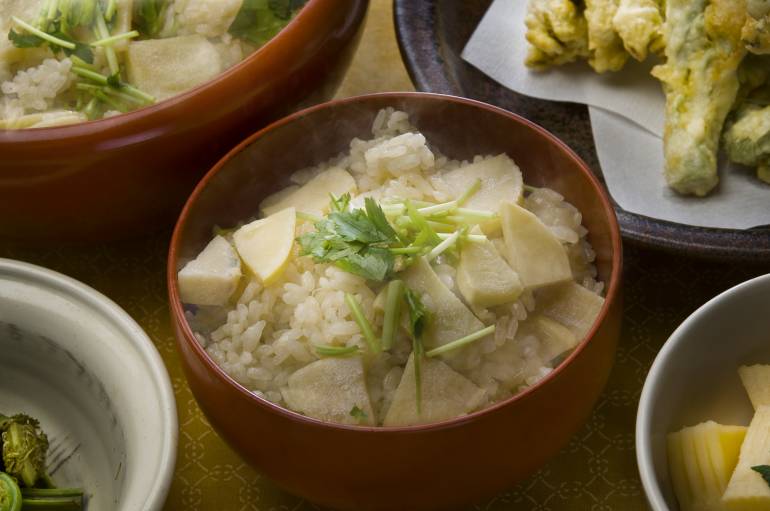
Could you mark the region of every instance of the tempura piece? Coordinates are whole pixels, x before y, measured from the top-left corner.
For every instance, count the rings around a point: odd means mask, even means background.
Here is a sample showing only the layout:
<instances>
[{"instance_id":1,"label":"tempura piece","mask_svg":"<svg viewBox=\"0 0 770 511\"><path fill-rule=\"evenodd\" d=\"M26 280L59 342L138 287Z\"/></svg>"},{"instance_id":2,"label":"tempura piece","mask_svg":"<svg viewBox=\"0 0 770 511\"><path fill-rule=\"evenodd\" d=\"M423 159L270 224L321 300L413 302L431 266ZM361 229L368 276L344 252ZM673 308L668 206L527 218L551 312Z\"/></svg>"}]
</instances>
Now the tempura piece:
<instances>
[{"instance_id":1,"label":"tempura piece","mask_svg":"<svg viewBox=\"0 0 770 511\"><path fill-rule=\"evenodd\" d=\"M770 54L770 0L747 0L747 14L746 21L742 30L742 39L748 51L759 55L766 54Z\"/></svg>"},{"instance_id":2,"label":"tempura piece","mask_svg":"<svg viewBox=\"0 0 770 511\"><path fill-rule=\"evenodd\" d=\"M733 109L736 110L742 106L744 101L751 96L757 96L755 100L762 100L759 96L766 95L770 95L770 87L764 87L770 80L770 57L750 54L747 54L741 63L738 69L738 77L740 84L740 88Z\"/></svg>"},{"instance_id":3,"label":"tempura piece","mask_svg":"<svg viewBox=\"0 0 770 511\"><path fill-rule=\"evenodd\" d=\"M526 37L531 46L526 61L526 65L531 67L540 68L572 62L579 58L588 56L588 45L587 24L582 12L572 0L530 0L528 11L525 22L527 27Z\"/></svg>"},{"instance_id":4,"label":"tempura piece","mask_svg":"<svg viewBox=\"0 0 770 511\"><path fill-rule=\"evenodd\" d=\"M601 73L620 70L625 64L628 58L628 53L624 50L623 42L613 26L613 19L618 8L619 0L586 0L585 16L588 23L588 29L589 63L596 72Z\"/></svg>"},{"instance_id":5,"label":"tempura piece","mask_svg":"<svg viewBox=\"0 0 770 511\"><path fill-rule=\"evenodd\" d=\"M717 155L719 138L727 115L730 111L739 89L737 70L746 52L740 38L741 30L745 16L745 0L668 0L666 10L665 37L667 42L666 51L667 63L653 68L653 75L662 81L666 95L666 117L664 137L665 175L669 185L679 193L705 196L718 184Z\"/></svg>"},{"instance_id":6,"label":"tempura piece","mask_svg":"<svg viewBox=\"0 0 770 511\"><path fill-rule=\"evenodd\" d=\"M665 44L663 37L663 17L661 11L660 0L621 0L612 21L612 26L621 39L626 51L638 61L644 61L650 52L655 53L660 53L664 50Z\"/></svg>"},{"instance_id":7,"label":"tempura piece","mask_svg":"<svg viewBox=\"0 0 770 511\"><path fill-rule=\"evenodd\" d=\"M756 166L758 178L770 184L770 106L761 106L747 102L735 113L735 119L724 132L724 146L730 161L749 166Z\"/></svg>"}]
</instances>

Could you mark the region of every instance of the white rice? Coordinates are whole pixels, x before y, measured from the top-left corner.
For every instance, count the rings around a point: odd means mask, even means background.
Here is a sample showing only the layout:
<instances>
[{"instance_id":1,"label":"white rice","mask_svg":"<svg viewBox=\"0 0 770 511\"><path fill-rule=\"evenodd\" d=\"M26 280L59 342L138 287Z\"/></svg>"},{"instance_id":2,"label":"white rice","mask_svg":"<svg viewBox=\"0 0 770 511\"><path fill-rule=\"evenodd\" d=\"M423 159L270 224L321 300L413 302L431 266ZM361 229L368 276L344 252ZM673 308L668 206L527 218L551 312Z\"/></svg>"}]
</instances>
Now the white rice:
<instances>
[{"instance_id":1,"label":"white rice","mask_svg":"<svg viewBox=\"0 0 770 511\"><path fill-rule=\"evenodd\" d=\"M226 317L215 309L202 309L188 316L200 342L215 361L236 380L256 394L286 407L283 392L292 373L318 359L313 345L359 346L365 350L365 342L344 301L344 292L353 293L377 331L382 326L382 313L374 308L375 292L364 279L327 264L315 264L310 257L299 257L296 245L295 252L279 281L265 288L256 280L250 281ZM427 145L424 137L411 126L405 113L386 108L376 117L372 131L374 139L352 139L349 152L319 166L296 172L290 180L300 185L333 164L348 170L357 182L359 191L376 198L395 197L434 201L449 200L448 189L441 174L464 163L449 160ZM544 377L552 368L538 358L539 340L532 335L517 335L518 326L536 307L534 295L526 293L516 302L486 310L474 311L486 325L496 324L495 335L457 351L447 362L486 391L486 404L507 398ZM585 239L586 232L579 211L551 189L533 191L524 201L524 206L538 216L567 247L575 280L591 290L601 294L602 284L596 281L593 251ZM404 333L400 332L394 349L371 358L367 370L367 384L378 423L384 418L411 350L411 344ZM435 269L441 280L459 296L453 267L440 261ZM303 223L299 230L312 228Z\"/></svg>"}]
</instances>

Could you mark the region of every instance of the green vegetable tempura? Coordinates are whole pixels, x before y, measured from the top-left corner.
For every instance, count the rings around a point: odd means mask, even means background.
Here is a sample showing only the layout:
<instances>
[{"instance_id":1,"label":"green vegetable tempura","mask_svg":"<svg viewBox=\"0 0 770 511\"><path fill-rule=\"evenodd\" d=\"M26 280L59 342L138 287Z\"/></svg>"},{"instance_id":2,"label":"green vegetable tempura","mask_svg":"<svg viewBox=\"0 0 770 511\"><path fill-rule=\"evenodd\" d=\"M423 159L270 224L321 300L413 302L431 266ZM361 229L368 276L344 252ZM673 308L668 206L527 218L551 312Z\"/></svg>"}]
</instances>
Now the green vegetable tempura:
<instances>
[{"instance_id":1,"label":"green vegetable tempura","mask_svg":"<svg viewBox=\"0 0 770 511\"><path fill-rule=\"evenodd\" d=\"M306 0L32 0L4 4L0 25L0 129L47 127L105 118L138 109L177 95L211 79L244 59L277 34L301 8Z\"/></svg>"}]
</instances>

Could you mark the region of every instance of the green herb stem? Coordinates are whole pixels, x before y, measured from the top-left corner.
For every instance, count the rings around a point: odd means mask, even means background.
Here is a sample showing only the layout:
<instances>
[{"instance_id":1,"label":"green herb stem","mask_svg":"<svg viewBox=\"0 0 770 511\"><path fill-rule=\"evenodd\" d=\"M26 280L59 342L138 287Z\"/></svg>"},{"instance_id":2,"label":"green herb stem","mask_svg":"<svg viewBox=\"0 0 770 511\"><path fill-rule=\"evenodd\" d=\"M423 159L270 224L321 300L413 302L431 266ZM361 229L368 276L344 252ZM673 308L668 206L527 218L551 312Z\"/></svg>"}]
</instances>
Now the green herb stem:
<instances>
[{"instance_id":1,"label":"green herb stem","mask_svg":"<svg viewBox=\"0 0 770 511\"><path fill-rule=\"evenodd\" d=\"M105 46L109 46L115 43L120 41L134 38L140 35L138 31L132 29L132 31L114 35L113 35L93 42L89 44L94 47Z\"/></svg>"},{"instance_id":2,"label":"green herb stem","mask_svg":"<svg viewBox=\"0 0 770 511\"><path fill-rule=\"evenodd\" d=\"M109 0L107 6L105 10L104 17L108 22L112 20L116 12L117 8L117 0Z\"/></svg>"},{"instance_id":3,"label":"green herb stem","mask_svg":"<svg viewBox=\"0 0 770 511\"><path fill-rule=\"evenodd\" d=\"M409 200L402 202L406 205L407 202L417 208L422 208L429 207L435 205L435 203L424 201L412 199L407 199Z\"/></svg>"},{"instance_id":4,"label":"green herb stem","mask_svg":"<svg viewBox=\"0 0 770 511\"><path fill-rule=\"evenodd\" d=\"M321 217L308 213L300 211L296 211L296 217L301 220L313 223L315 223L319 222L323 220Z\"/></svg>"},{"instance_id":5,"label":"green herb stem","mask_svg":"<svg viewBox=\"0 0 770 511\"><path fill-rule=\"evenodd\" d=\"M86 116L89 120L93 120L97 118L98 99L94 97L87 103L83 111Z\"/></svg>"},{"instance_id":6,"label":"green herb stem","mask_svg":"<svg viewBox=\"0 0 770 511\"><path fill-rule=\"evenodd\" d=\"M30 33L55 45L72 50L76 49L76 44L51 35L27 23L15 16L10 17L13 21L13 22Z\"/></svg>"},{"instance_id":7,"label":"green herb stem","mask_svg":"<svg viewBox=\"0 0 770 511\"><path fill-rule=\"evenodd\" d=\"M400 311L404 288L404 283L400 280L393 280L388 284L386 302L384 313L382 336L382 346L384 350L388 350L392 348L394 342L396 329L400 319Z\"/></svg>"},{"instance_id":8,"label":"green herb stem","mask_svg":"<svg viewBox=\"0 0 770 511\"><path fill-rule=\"evenodd\" d=\"M354 354L358 352L359 350L358 346L341 346L319 345L315 345L315 349L318 355L324 357L342 357Z\"/></svg>"},{"instance_id":9,"label":"green herb stem","mask_svg":"<svg viewBox=\"0 0 770 511\"><path fill-rule=\"evenodd\" d=\"M441 238L441 233L448 234L453 232L457 229L457 225L452 223L436 222L438 221L428 220L427 223Z\"/></svg>"},{"instance_id":10,"label":"green herb stem","mask_svg":"<svg viewBox=\"0 0 770 511\"><path fill-rule=\"evenodd\" d=\"M455 232L442 241L437 245L425 256L428 261L433 260L456 243L463 231L460 230Z\"/></svg>"},{"instance_id":11,"label":"green herb stem","mask_svg":"<svg viewBox=\"0 0 770 511\"><path fill-rule=\"evenodd\" d=\"M380 351L379 341L375 335L371 325L365 316L361 307L353 295L349 293L345 293L345 300L353 316L354 320L361 330L365 338L370 349L374 353L379 353Z\"/></svg>"},{"instance_id":12,"label":"green herb stem","mask_svg":"<svg viewBox=\"0 0 770 511\"><path fill-rule=\"evenodd\" d=\"M481 180L477 178L473 183L457 200L458 207L461 206L469 200L481 187Z\"/></svg>"},{"instance_id":13,"label":"green herb stem","mask_svg":"<svg viewBox=\"0 0 770 511\"><path fill-rule=\"evenodd\" d=\"M540 188L531 185L525 184L523 186L523 190L529 193L531 193L540 190Z\"/></svg>"},{"instance_id":14,"label":"green herb stem","mask_svg":"<svg viewBox=\"0 0 770 511\"><path fill-rule=\"evenodd\" d=\"M494 333L495 329L495 325L491 325L483 329L471 334L433 349L426 353L426 357L433 357L457 349Z\"/></svg>"},{"instance_id":15,"label":"green herb stem","mask_svg":"<svg viewBox=\"0 0 770 511\"><path fill-rule=\"evenodd\" d=\"M127 107L119 102L114 98L100 90L90 92L94 95L94 96L103 102L107 104L116 110L122 112L120 113L125 113L129 111Z\"/></svg>"},{"instance_id":16,"label":"green herb stem","mask_svg":"<svg viewBox=\"0 0 770 511\"><path fill-rule=\"evenodd\" d=\"M71 71L75 74L81 77L86 78L103 85L108 85L108 77L101 74L90 69L83 67L79 65L72 65Z\"/></svg>"},{"instance_id":17,"label":"green herb stem","mask_svg":"<svg viewBox=\"0 0 770 511\"><path fill-rule=\"evenodd\" d=\"M424 350L421 339L416 335L413 339L413 350L415 378L416 398L416 408L419 416L422 408L421 404L422 398L422 382L421 373L422 359Z\"/></svg>"},{"instance_id":18,"label":"green herb stem","mask_svg":"<svg viewBox=\"0 0 770 511\"><path fill-rule=\"evenodd\" d=\"M96 72L97 68L94 65L89 63L82 59L78 55L73 54L69 57L73 64L73 65L82 68L90 70Z\"/></svg>"},{"instance_id":19,"label":"green herb stem","mask_svg":"<svg viewBox=\"0 0 770 511\"><path fill-rule=\"evenodd\" d=\"M399 215L403 213L406 207L402 204L382 204L381 206L386 215L393 216Z\"/></svg>"},{"instance_id":20,"label":"green herb stem","mask_svg":"<svg viewBox=\"0 0 770 511\"><path fill-rule=\"evenodd\" d=\"M406 206L407 212L409 217L428 243L432 244L436 244L440 243L440 240L433 229L428 225L427 221L421 213L416 209L414 204L407 200Z\"/></svg>"},{"instance_id":21,"label":"green herb stem","mask_svg":"<svg viewBox=\"0 0 770 511\"><path fill-rule=\"evenodd\" d=\"M106 76L99 73L78 65L73 65L71 71L78 76L89 79L102 85L109 85L109 77ZM124 82L121 82L117 88L127 94L142 100L146 103L153 103L155 98Z\"/></svg>"},{"instance_id":22,"label":"green herb stem","mask_svg":"<svg viewBox=\"0 0 770 511\"><path fill-rule=\"evenodd\" d=\"M397 247L389 249L392 254L401 255L411 255L418 254L424 251L425 249L424 247L416 246L410 246L408 247Z\"/></svg>"},{"instance_id":23,"label":"green herb stem","mask_svg":"<svg viewBox=\"0 0 770 511\"><path fill-rule=\"evenodd\" d=\"M457 201L452 200L448 202L420 208L417 211L422 215L428 217L447 213L454 210L458 207Z\"/></svg>"},{"instance_id":24,"label":"green herb stem","mask_svg":"<svg viewBox=\"0 0 770 511\"><path fill-rule=\"evenodd\" d=\"M457 215L464 217L479 218L477 219L487 220L494 219L497 215L496 213L489 211L464 208L461 207L456 210Z\"/></svg>"},{"instance_id":25,"label":"green herb stem","mask_svg":"<svg viewBox=\"0 0 770 511\"><path fill-rule=\"evenodd\" d=\"M461 235L462 239L472 242L483 242L489 240L485 235L475 234L464 234L466 235ZM450 235L445 233L437 233L438 236L443 240L449 239Z\"/></svg>"},{"instance_id":26,"label":"green herb stem","mask_svg":"<svg viewBox=\"0 0 770 511\"><path fill-rule=\"evenodd\" d=\"M142 100L121 92L108 86L102 86L84 83L79 83L75 86L77 90L81 90L92 93L98 91L112 97L128 102L133 103L140 106L144 104Z\"/></svg>"},{"instance_id":27,"label":"green herb stem","mask_svg":"<svg viewBox=\"0 0 770 511\"><path fill-rule=\"evenodd\" d=\"M100 8L97 5L95 32L101 40L108 40L112 37ZM109 68L112 75L119 74L120 70L116 53L114 48L110 45L105 45L104 48Z\"/></svg>"}]
</instances>

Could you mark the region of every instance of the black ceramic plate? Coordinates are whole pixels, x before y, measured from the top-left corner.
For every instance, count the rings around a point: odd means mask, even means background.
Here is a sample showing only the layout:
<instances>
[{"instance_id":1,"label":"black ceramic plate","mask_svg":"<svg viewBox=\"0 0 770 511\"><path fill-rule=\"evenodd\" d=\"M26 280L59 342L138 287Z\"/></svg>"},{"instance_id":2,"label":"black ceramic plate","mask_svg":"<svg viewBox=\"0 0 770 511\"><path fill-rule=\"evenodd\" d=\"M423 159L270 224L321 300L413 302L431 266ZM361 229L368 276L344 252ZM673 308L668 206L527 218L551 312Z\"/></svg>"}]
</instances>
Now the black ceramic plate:
<instances>
[{"instance_id":1,"label":"black ceramic plate","mask_svg":"<svg viewBox=\"0 0 770 511\"><path fill-rule=\"evenodd\" d=\"M601 174L592 137L587 108L581 105L545 101L520 95L500 85L461 59L460 53L490 4L492 0L394 0L395 23L401 52L413 82L419 90L463 96L493 104L517 113L541 125L563 140L583 158L601 179ZM740 261L770 261L770 227L745 230L703 228L658 220L625 211L616 204L615 206L624 239L639 245L713 259Z\"/></svg>"}]
</instances>

